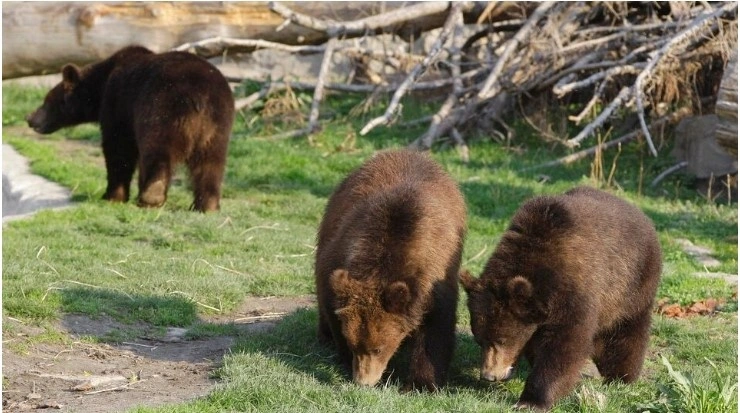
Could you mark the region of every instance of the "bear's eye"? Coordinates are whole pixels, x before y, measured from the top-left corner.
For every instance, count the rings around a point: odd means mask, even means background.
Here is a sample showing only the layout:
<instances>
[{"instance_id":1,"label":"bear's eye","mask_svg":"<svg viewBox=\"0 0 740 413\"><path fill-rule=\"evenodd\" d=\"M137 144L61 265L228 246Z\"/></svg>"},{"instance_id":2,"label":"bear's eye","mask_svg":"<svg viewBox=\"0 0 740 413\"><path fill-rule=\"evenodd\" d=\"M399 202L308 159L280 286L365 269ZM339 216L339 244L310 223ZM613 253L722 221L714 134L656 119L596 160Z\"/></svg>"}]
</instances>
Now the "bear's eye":
<instances>
[{"instance_id":1,"label":"bear's eye","mask_svg":"<svg viewBox=\"0 0 740 413\"><path fill-rule=\"evenodd\" d=\"M376 356L380 354L381 352L381 348L374 348L370 350L370 352L372 355L376 355Z\"/></svg>"}]
</instances>

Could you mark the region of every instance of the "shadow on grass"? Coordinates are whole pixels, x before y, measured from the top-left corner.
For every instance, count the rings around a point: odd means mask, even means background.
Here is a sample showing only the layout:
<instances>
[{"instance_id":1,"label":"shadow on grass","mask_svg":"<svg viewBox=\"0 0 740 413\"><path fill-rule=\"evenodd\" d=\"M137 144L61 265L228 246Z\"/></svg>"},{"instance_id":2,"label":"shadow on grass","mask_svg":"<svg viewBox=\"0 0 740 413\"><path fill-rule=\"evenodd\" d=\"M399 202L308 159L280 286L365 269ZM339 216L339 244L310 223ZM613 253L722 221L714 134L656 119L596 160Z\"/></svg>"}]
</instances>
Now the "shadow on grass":
<instances>
[{"instance_id":1,"label":"shadow on grass","mask_svg":"<svg viewBox=\"0 0 740 413\"><path fill-rule=\"evenodd\" d=\"M259 354L275 359L281 364L315 379L325 385L338 385L351 383L351 372L341 365L333 347L319 343L317 336L318 315L316 309L299 309L281 320L275 328L239 341L232 349L232 353ZM458 389L472 389L476 391L497 391L497 386L478 380L478 373L480 350L469 333L458 332L455 352L445 390L454 392ZM391 360L380 382L400 389L407 379L408 369L409 349L404 344ZM515 395L509 394L504 398L512 403L516 402ZM518 376L527 372L520 368ZM502 390L500 394L509 393Z\"/></svg>"}]
</instances>

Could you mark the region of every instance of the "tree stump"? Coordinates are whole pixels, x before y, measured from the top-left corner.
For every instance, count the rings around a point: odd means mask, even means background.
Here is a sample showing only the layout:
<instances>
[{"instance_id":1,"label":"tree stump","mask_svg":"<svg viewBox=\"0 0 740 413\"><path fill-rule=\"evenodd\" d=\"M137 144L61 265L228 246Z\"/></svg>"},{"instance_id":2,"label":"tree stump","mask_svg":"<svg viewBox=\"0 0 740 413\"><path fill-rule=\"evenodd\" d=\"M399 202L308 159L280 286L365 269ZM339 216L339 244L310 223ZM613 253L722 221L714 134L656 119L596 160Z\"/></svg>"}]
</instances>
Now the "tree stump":
<instances>
[{"instance_id":1,"label":"tree stump","mask_svg":"<svg viewBox=\"0 0 740 413\"><path fill-rule=\"evenodd\" d=\"M728 63L723 76L718 94L715 112L718 116L719 121L715 136L718 144L737 159L738 149L738 112L737 63L737 52L735 52Z\"/></svg>"}]
</instances>

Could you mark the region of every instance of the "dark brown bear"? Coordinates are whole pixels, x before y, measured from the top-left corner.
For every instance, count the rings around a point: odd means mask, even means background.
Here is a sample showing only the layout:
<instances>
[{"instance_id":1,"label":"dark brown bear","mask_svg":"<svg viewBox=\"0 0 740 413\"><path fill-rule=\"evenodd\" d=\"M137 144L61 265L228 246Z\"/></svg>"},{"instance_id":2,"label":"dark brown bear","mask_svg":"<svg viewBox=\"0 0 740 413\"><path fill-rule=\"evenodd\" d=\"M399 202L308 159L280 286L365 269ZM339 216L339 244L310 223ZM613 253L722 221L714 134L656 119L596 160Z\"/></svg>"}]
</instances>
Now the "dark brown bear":
<instances>
[{"instance_id":1,"label":"dark brown bear","mask_svg":"<svg viewBox=\"0 0 740 413\"><path fill-rule=\"evenodd\" d=\"M28 125L39 133L48 134L64 127L90 122L99 122L102 133L102 147L106 165L108 185L103 199L125 203L129 198L130 185L135 169L139 168L139 186L138 205L148 207L159 207L165 203L174 165L185 162L189 170L194 194L193 210L204 211L218 210L225 166L228 142L234 117L234 99L224 76L210 63L189 53L175 52L155 54L142 46L125 47L107 59L80 69L73 65L65 65L62 71L63 80L48 93L42 106L27 117Z\"/></svg>"},{"instance_id":2,"label":"dark brown bear","mask_svg":"<svg viewBox=\"0 0 740 413\"><path fill-rule=\"evenodd\" d=\"M454 348L459 269L465 229L465 204L457 185L438 164L422 153L407 151L391 151L377 154L343 181L330 198L319 230L315 269L319 316L319 337L324 342L334 342L342 362L352 370L353 382L371 387L379 381L389 361L404 340L408 339L410 346L410 377L404 389L434 390L444 384Z\"/></svg>"},{"instance_id":3,"label":"dark brown bear","mask_svg":"<svg viewBox=\"0 0 740 413\"><path fill-rule=\"evenodd\" d=\"M460 279L467 293L473 335L482 349L481 379L494 381L507 379L518 357L523 354L530 363L531 369L517 406L546 410L574 388L585 361L592 357L601 375L608 381L619 380L627 383L635 381L640 373L649 338L652 307L661 272L661 250L653 224L638 208L608 193L586 187L577 187L560 196L541 196L528 201L518 210L478 280L463 272Z\"/></svg>"}]
</instances>

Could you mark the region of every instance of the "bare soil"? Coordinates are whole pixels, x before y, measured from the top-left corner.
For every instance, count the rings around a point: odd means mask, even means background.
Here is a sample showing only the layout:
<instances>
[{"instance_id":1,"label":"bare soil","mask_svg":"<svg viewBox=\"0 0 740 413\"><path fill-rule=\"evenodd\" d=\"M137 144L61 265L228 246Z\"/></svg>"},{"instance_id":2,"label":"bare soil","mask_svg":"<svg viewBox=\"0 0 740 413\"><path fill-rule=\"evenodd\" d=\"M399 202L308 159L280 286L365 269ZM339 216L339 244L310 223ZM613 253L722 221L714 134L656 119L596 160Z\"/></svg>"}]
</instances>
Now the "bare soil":
<instances>
[{"instance_id":1,"label":"bare soil","mask_svg":"<svg viewBox=\"0 0 740 413\"><path fill-rule=\"evenodd\" d=\"M125 325L106 317L94 318L70 313L54 324L53 328L70 337L65 344L55 344L59 340L39 339L40 334L46 334L46 329L27 325L7 317L2 321L13 326L3 330L2 366L3 378L3 411L14 412L46 409L63 412L120 412L139 406L152 406L184 402L207 394L218 382L211 375L235 343L236 337L222 336L199 340L184 339L186 329L170 328L163 335L161 330L147 325ZM214 323L234 323L242 335L259 334L274 328L281 318L297 309L315 306L315 298L311 296L250 298L233 314L203 317L203 321ZM139 331L144 332L135 338L115 344L99 344L82 337L102 337L116 330Z\"/></svg>"}]
</instances>

